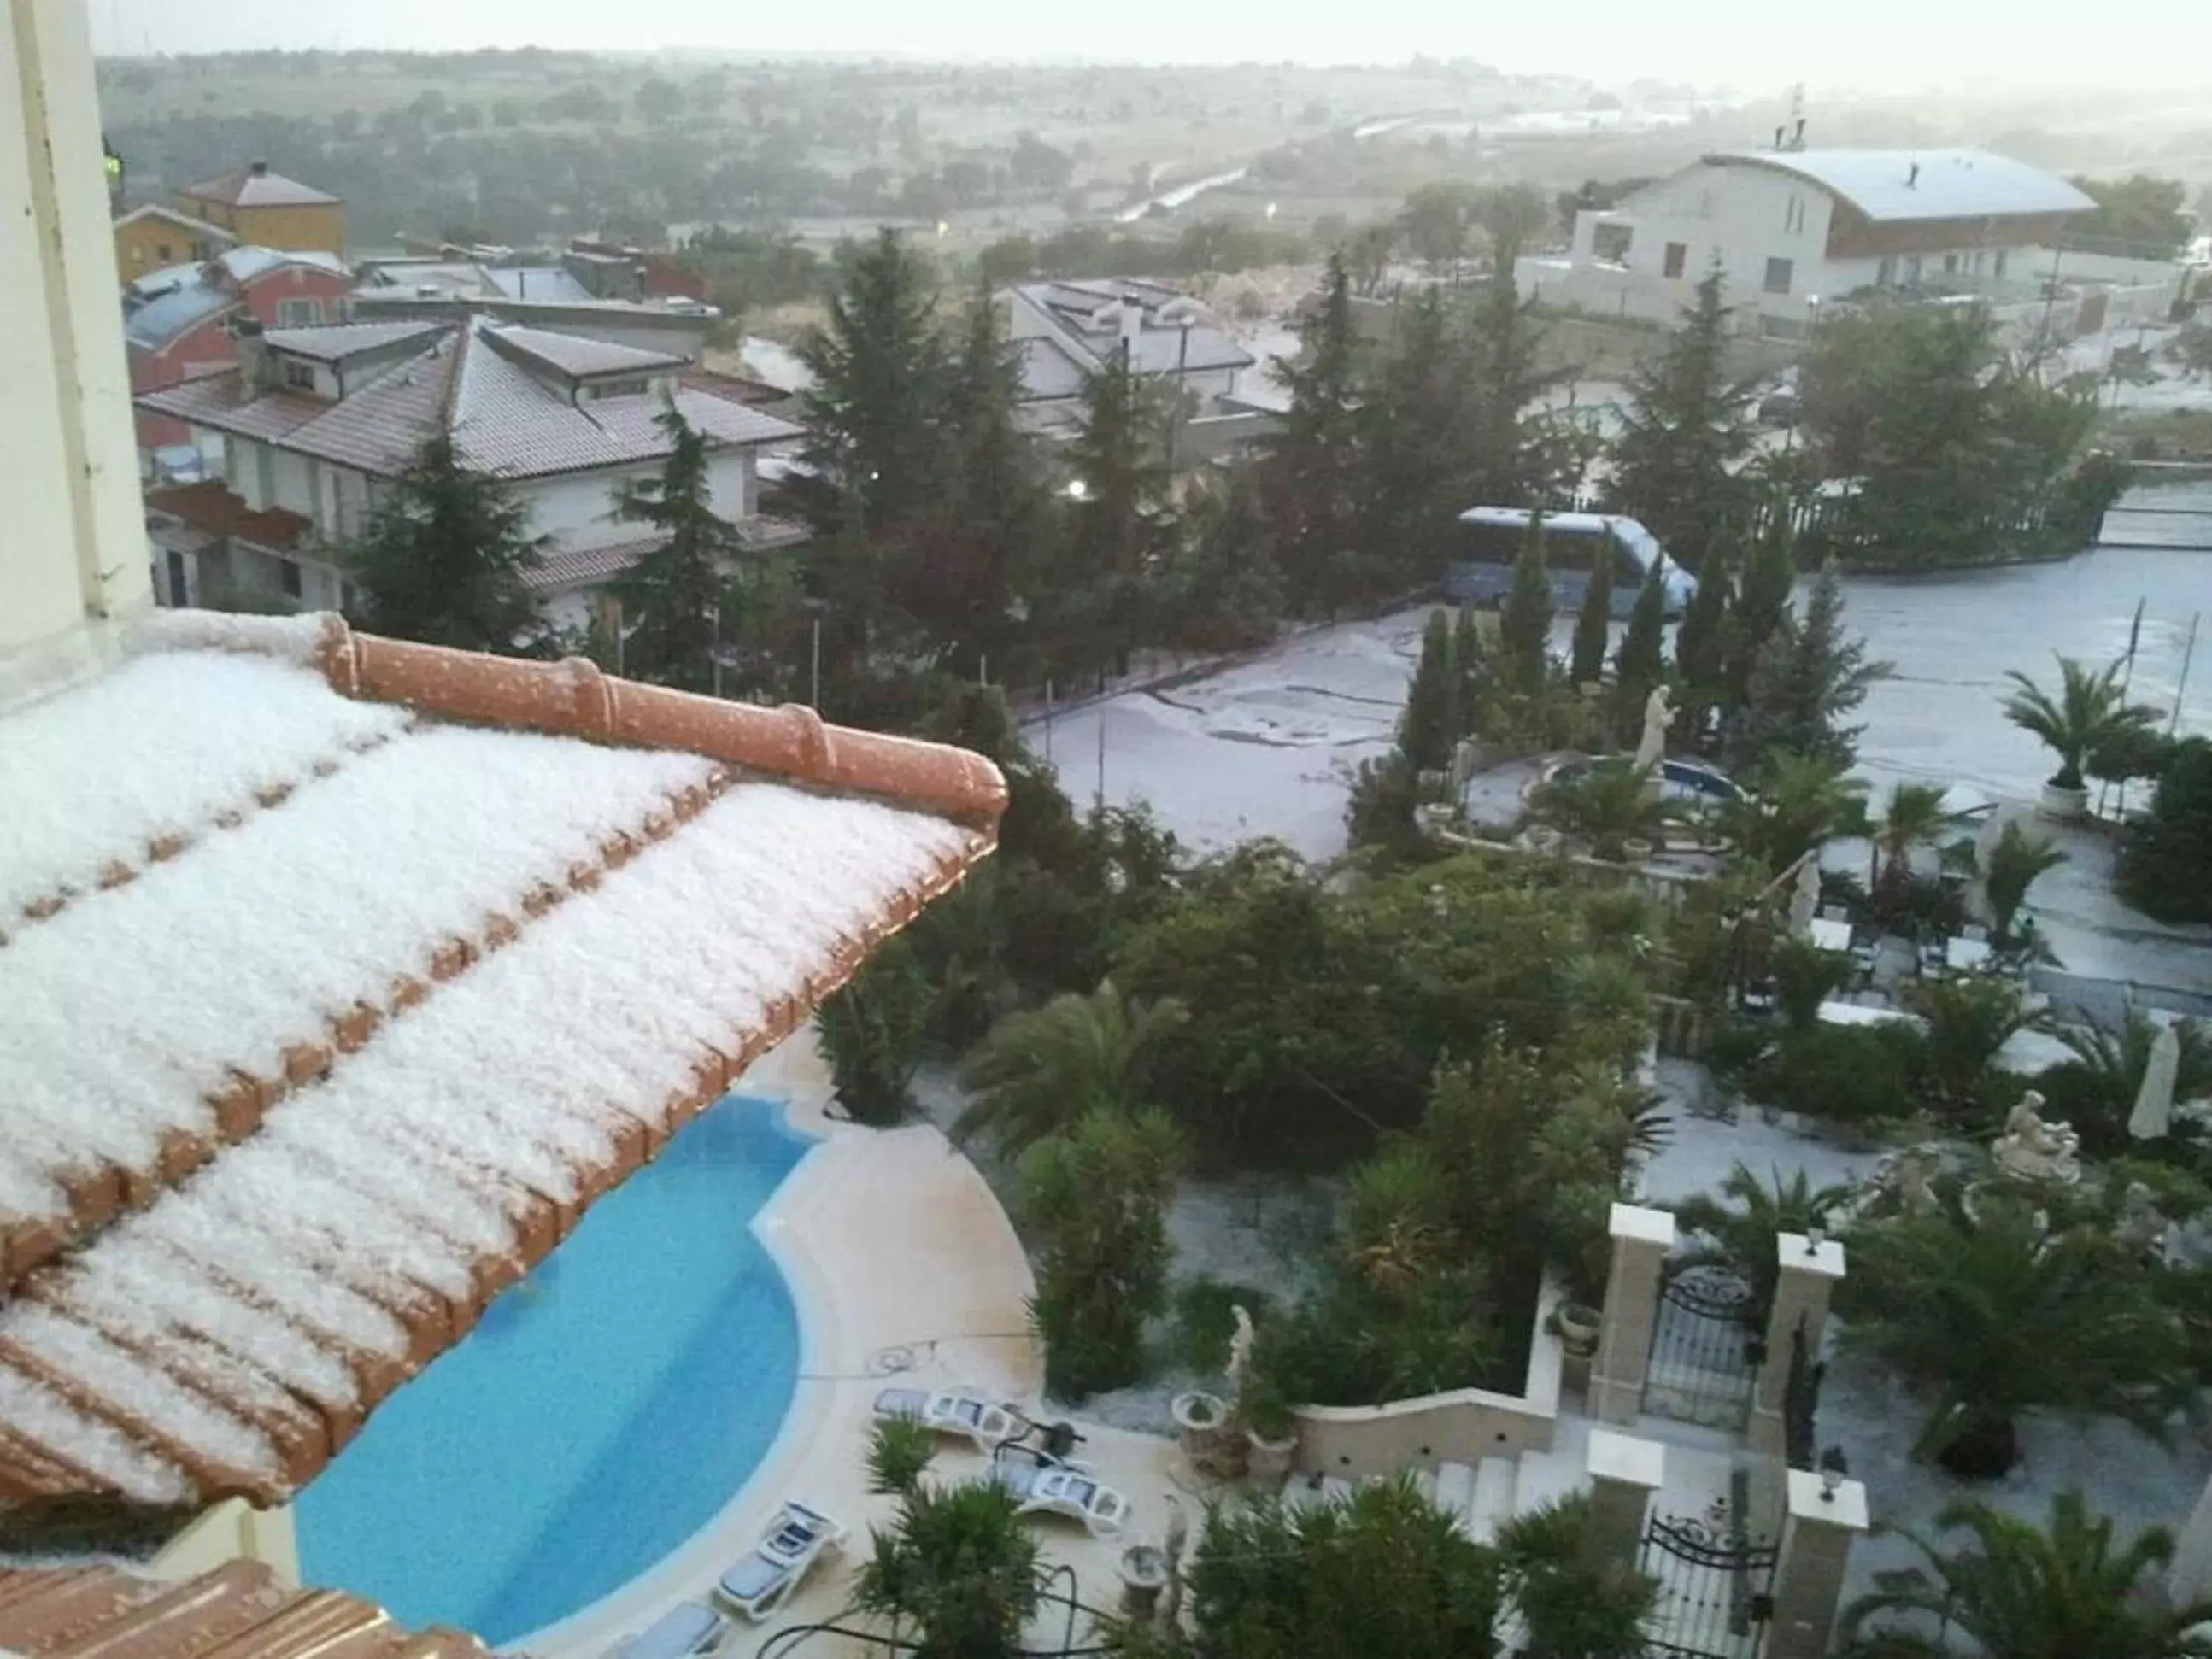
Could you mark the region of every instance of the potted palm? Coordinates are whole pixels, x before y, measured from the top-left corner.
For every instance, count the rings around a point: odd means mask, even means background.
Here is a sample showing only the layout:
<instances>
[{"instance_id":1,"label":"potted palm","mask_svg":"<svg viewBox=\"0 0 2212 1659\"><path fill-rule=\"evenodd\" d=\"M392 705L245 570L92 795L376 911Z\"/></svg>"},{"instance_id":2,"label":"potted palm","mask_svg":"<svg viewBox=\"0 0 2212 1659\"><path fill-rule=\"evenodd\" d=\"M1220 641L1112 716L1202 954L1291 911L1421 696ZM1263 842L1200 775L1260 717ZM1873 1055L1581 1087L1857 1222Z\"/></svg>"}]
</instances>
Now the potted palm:
<instances>
[{"instance_id":1,"label":"potted palm","mask_svg":"<svg viewBox=\"0 0 2212 1659\"><path fill-rule=\"evenodd\" d=\"M2120 750L2154 726L2157 713L2147 706L2129 703L2122 677L2124 664L2118 659L2094 672L2076 659L2057 656L2061 682L2056 696L2015 670L2007 675L2014 688L2002 706L2008 720L2039 738L2058 756L2060 765L2045 786L2039 808L2044 816L2060 822L2081 817L2087 808L2084 768L2091 756L2101 750Z\"/></svg>"}]
</instances>

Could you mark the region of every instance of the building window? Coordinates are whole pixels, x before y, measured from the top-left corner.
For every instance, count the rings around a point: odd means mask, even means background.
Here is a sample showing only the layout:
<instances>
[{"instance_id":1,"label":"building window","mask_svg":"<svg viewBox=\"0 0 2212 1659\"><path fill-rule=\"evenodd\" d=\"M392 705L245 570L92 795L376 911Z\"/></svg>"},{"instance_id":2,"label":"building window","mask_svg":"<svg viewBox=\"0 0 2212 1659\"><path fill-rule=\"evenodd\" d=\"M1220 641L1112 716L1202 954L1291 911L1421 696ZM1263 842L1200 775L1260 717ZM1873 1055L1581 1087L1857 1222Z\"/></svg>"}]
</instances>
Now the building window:
<instances>
[{"instance_id":1,"label":"building window","mask_svg":"<svg viewBox=\"0 0 2212 1659\"><path fill-rule=\"evenodd\" d=\"M296 599L303 596L303 578L301 567L297 561L288 558L280 558L276 561L281 589L286 596Z\"/></svg>"},{"instance_id":2,"label":"building window","mask_svg":"<svg viewBox=\"0 0 2212 1659\"><path fill-rule=\"evenodd\" d=\"M1875 280L1877 287L1887 288L1894 285L1896 273L1895 258L1893 255L1882 255L1878 261Z\"/></svg>"},{"instance_id":3,"label":"building window","mask_svg":"<svg viewBox=\"0 0 2212 1659\"><path fill-rule=\"evenodd\" d=\"M279 299L276 307L276 325L281 328L314 326L322 321L320 301L313 298Z\"/></svg>"},{"instance_id":4,"label":"building window","mask_svg":"<svg viewBox=\"0 0 2212 1659\"><path fill-rule=\"evenodd\" d=\"M1959 269L1959 255L1954 252L1945 254L1943 258L1943 270L1947 275L1956 274Z\"/></svg>"},{"instance_id":5,"label":"building window","mask_svg":"<svg viewBox=\"0 0 2212 1659\"><path fill-rule=\"evenodd\" d=\"M1802 234L1804 228L1804 200L1801 196L1792 194L1785 207L1785 234Z\"/></svg>"},{"instance_id":6,"label":"building window","mask_svg":"<svg viewBox=\"0 0 2212 1659\"><path fill-rule=\"evenodd\" d=\"M1632 240L1632 228L1626 225L1601 223L1594 228L1592 249L1595 258L1601 262L1611 264L1624 264Z\"/></svg>"},{"instance_id":7,"label":"building window","mask_svg":"<svg viewBox=\"0 0 2212 1659\"><path fill-rule=\"evenodd\" d=\"M2008 250L2000 248L1995 251L1993 263L1993 273L1996 278L2002 279L2006 275L2008 258Z\"/></svg>"},{"instance_id":8,"label":"building window","mask_svg":"<svg viewBox=\"0 0 2212 1659\"><path fill-rule=\"evenodd\" d=\"M315 389L315 375L312 365L296 361L286 361L283 366L284 383L288 387L311 392Z\"/></svg>"},{"instance_id":9,"label":"building window","mask_svg":"<svg viewBox=\"0 0 2212 1659\"><path fill-rule=\"evenodd\" d=\"M1764 290L1768 295L1784 295L1790 293L1794 271L1793 260L1783 258L1770 258L1765 261Z\"/></svg>"},{"instance_id":10,"label":"building window","mask_svg":"<svg viewBox=\"0 0 2212 1659\"><path fill-rule=\"evenodd\" d=\"M1905 268L1905 282L1907 286L1917 286L1921 282L1923 274L1923 261L1921 256L1916 254L1907 257Z\"/></svg>"},{"instance_id":11,"label":"building window","mask_svg":"<svg viewBox=\"0 0 2212 1659\"><path fill-rule=\"evenodd\" d=\"M592 395L595 399L600 399L645 394L649 389L649 380L644 377L605 381L593 389Z\"/></svg>"},{"instance_id":12,"label":"building window","mask_svg":"<svg viewBox=\"0 0 2212 1659\"><path fill-rule=\"evenodd\" d=\"M1680 278L1684 274L1686 263L1686 244L1680 242L1669 242L1665 245L1663 255L1663 276L1671 279Z\"/></svg>"},{"instance_id":13,"label":"building window","mask_svg":"<svg viewBox=\"0 0 2212 1659\"><path fill-rule=\"evenodd\" d=\"M166 243L156 244L155 252L160 264L166 265L172 262L172 249L170 245Z\"/></svg>"}]
</instances>

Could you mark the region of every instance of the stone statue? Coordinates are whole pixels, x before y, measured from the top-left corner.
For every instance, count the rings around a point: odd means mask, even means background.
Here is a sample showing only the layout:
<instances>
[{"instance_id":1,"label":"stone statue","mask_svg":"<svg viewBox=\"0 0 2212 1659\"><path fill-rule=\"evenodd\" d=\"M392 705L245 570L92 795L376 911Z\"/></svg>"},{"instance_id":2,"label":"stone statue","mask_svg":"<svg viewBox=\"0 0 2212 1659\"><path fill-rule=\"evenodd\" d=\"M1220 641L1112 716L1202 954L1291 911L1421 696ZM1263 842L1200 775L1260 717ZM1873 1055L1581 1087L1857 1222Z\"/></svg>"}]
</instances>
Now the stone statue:
<instances>
[{"instance_id":1,"label":"stone statue","mask_svg":"<svg viewBox=\"0 0 2212 1659\"><path fill-rule=\"evenodd\" d=\"M1899 1168L1898 1194L1901 1208L1906 1215L1918 1217L1933 1213L1938 1207L1937 1197L1930 1183L1927 1164L1917 1152L1908 1152L1901 1157Z\"/></svg>"},{"instance_id":2,"label":"stone statue","mask_svg":"<svg viewBox=\"0 0 2212 1659\"><path fill-rule=\"evenodd\" d=\"M2142 1182L2130 1182L2123 1194L2116 1231L2119 1239L2148 1255L2156 1255L2165 1237L2168 1222L2158 1210L2153 1192Z\"/></svg>"},{"instance_id":3,"label":"stone statue","mask_svg":"<svg viewBox=\"0 0 2212 1659\"><path fill-rule=\"evenodd\" d=\"M1240 1395L1242 1384L1249 1370L1255 1333L1252 1319L1243 1304L1231 1304L1236 1328L1230 1340L1226 1372L1228 1387L1232 1397Z\"/></svg>"},{"instance_id":4,"label":"stone statue","mask_svg":"<svg viewBox=\"0 0 2212 1659\"><path fill-rule=\"evenodd\" d=\"M2024 1179L2052 1180L2071 1184L2081 1178L2078 1158L2079 1138L2066 1122L2046 1123L2039 1115L2045 1100L2039 1091L2029 1089L2008 1115L2003 1130L1992 1146L1995 1161L2005 1173Z\"/></svg>"},{"instance_id":5,"label":"stone statue","mask_svg":"<svg viewBox=\"0 0 2212 1659\"><path fill-rule=\"evenodd\" d=\"M1188 1534L1188 1516L1172 1492L1164 1498L1170 1511L1163 1547L1166 1558L1167 1577L1166 1594L1160 1611L1164 1627L1177 1629L1183 1595L1182 1561Z\"/></svg>"},{"instance_id":6,"label":"stone statue","mask_svg":"<svg viewBox=\"0 0 2212 1659\"><path fill-rule=\"evenodd\" d=\"M1666 734L1675 715L1664 685L1656 688L1646 699L1642 732L1633 763L1637 772L1656 774L1664 753Z\"/></svg>"},{"instance_id":7,"label":"stone statue","mask_svg":"<svg viewBox=\"0 0 2212 1659\"><path fill-rule=\"evenodd\" d=\"M1481 769L1482 744L1472 737L1461 738L1454 747L1450 772L1455 799L1464 793L1469 782Z\"/></svg>"},{"instance_id":8,"label":"stone statue","mask_svg":"<svg viewBox=\"0 0 2212 1659\"><path fill-rule=\"evenodd\" d=\"M1812 923L1816 917L1820 902L1820 871L1817 854L1808 854L1801 861L1789 903L1788 921L1791 933L1802 938L1809 934Z\"/></svg>"}]
</instances>

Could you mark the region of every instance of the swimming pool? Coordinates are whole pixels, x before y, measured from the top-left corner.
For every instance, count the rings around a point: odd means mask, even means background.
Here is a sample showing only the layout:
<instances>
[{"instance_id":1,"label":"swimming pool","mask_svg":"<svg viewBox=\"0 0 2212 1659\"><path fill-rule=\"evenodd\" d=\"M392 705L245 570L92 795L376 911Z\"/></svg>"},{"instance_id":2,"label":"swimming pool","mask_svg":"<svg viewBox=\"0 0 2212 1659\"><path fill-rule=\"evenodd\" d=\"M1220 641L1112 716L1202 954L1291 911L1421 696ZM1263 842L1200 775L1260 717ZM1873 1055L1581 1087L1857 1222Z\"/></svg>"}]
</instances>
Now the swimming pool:
<instances>
[{"instance_id":1,"label":"swimming pool","mask_svg":"<svg viewBox=\"0 0 2212 1659\"><path fill-rule=\"evenodd\" d=\"M296 1504L304 1577L373 1596L407 1624L447 1623L504 1643L565 1617L627 1583L686 1540L732 1499L772 1444L794 1395L800 1347L795 1309L781 1275L751 1231L752 1218L811 1144L787 1127L775 1103L727 1097L677 1134L660 1156L595 1204L574 1232L526 1279L499 1297L471 1336L396 1393Z\"/></svg>"}]
</instances>

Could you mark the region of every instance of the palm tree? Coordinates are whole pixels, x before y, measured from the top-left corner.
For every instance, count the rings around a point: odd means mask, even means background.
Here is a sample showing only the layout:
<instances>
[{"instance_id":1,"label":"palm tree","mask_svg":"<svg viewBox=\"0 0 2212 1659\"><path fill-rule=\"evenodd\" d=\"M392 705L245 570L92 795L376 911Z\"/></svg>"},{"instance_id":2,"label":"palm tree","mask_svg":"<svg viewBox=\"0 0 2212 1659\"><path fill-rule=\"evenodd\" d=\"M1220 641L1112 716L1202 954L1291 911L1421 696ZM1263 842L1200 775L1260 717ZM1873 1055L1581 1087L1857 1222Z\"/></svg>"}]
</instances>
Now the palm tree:
<instances>
[{"instance_id":1,"label":"palm tree","mask_svg":"<svg viewBox=\"0 0 2212 1659\"><path fill-rule=\"evenodd\" d=\"M1747 794L1726 805L1721 814L1721 830L1746 855L1778 875L1832 836L1852 831L1863 822L1863 784L1847 776L1844 767L1829 759L1780 750L1769 750Z\"/></svg>"},{"instance_id":2,"label":"palm tree","mask_svg":"<svg viewBox=\"0 0 2212 1659\"><path fill-rule=\"evenodd\" d=\"M1095 1108L1129 1114L1143 1103L1147 1070L1164 1035L1183 1023L1183 1006L1171 998L1148 1004L1126 1000L1109 980L1090 995L1063 994L1040 1008L1000 1020L969 1060L964 1078L974 1097L956 1126L958 1139L986 1132L1018 1148L1066 1127Z\"/></svg>"},{"instance_id":3,"label":"palm tree","mask_svg":"<svg viewBox=\"0 0 2212 1659\"><path fill-rule=\"evenodd\" d=\"M2171 1561L2175 1544L2165 1528L2150 1527L2118 1547L2110 1518L2090 1514L2079 1492L2056 1494L2044 1529L1976 1501L1954 1502L1937 1516L1940 1528L1969 1534L1966 1546L1948 1553L1907 1530L1926 1564L1881 1577L1881 1588L1852 1602L1841 1624L1847 1659L1957 1659L1964 1651L1954 1638L1964 1636L1984 1659L2182 1659L2212 1654L2212 1642L2191 1631L2212 1617L2212 1600L2162 1608L2143 1595L2146 1576ZM1899 1615L1906 1624L1867 1629L1868 1620Z\"/></svg>"},{"instance_id":4,"label":"palm tree","mask_svg":"<svg viewBox=\"0 0 2212 1659\"><path fill-rule=\"evenodd\" d=\"M873 1492L899 1499L891 1524L872 1528L872 1554L859 1566L852 1603L863 1614L888 1621L893 1639L911 1643L917 1659L1010 1659L1022 1651L1023 1632L1042 1601L1048 1577L1040 1547L1006 1488L987 1479L943 1485L923 1483L928 1449L905 1424L879 1424L868 1455Z\"/></svg>"},{"instance_id":5,"label":"palm tree","mask_svg":"<svg viewBox=\"0 0 2212 1659\"><path fill-rule=\"evenodd\" d=\"M2052 1115L2070 1123L2081 1136L2082 1150L2093 1157L2111 1158L2129 1152L2131 1144L2125 1128L2148 1063L2159 1027L2142 1012L2130 1011L2119 1034L2094 1026L2063 1026L2056 1034L2075 1056L2045 1070L2035 1084L2050 1101ZM2185 1101L2212 1091L2212 1033L2203 1023L2184 1022L2178 1028L2181 1052L2174 1098ZM2188 1120L2177 1117L2175 1129L2183 1130Z\"/></svg>"},{"instance_id":6,"label":"palm tree","mask_svg":"<svg viewBox=\"0 0 2212 1659\"><path fill-rule=\"evenodd\" d=\"M1594 1544L1589 1496L1581 1494L1516 1516L1498 1528L1496 1547L1508 1593L1526 1631L1520 1651L1528 1659L1643 1659L1649 1641L1644 1626L1657 1600L1658 1582L1632 1567L1610 1559Z\"/></svg>"},{"instance_id":7,"label":"palm tree","mask_svg":"<svg viewBox=\"0 0 2212 1659\"><path fill-rule=\"evenodd\" d=\"M1990 851L1987 868L1982 874L1996 939L2001 944L2010 944L2013 924L2032 884L2042 874L2068 860L2049 838L2023 830L2017 821L2007 823Z\"/></svg>"},{"instance_id":8,"label":"palm tree","mask_svg":"<svg viewBox=\"0 0 2212 1659\"><path fill-rule=\"evenodd\" d=\"M2083 768L2090 755L2107 745L2135 739L2154 727L2159 713L2147 705L2128 703L2122 678L2125 663L2117 659L2100 671L2087 670L2079 660L2058 655L2061 685L2056 698L2016 670L2006 675L2014 688L2002 705L2006 719L2039 738L2057 755L2062 764L2049 781L2055 788L2077 790L2084 787Z\"/></svg>"},{"instance_id":9,"label":"palm tree","mask_svg":"<svg viewBox=\"0 0 2212 1659\"><path fill-rule=\"evenodd\" d=\"M1937 785L1900 782L1893 785L1885 806L1873 823L1869 885L1881 915L1887 920L1894 915L1898 898L1911 867L1911 854L1916 848L1932 843L1943 824L1945 789Z\"/></svg>"},{"instance_id":10,"label":"palm tree","mask_svg":"<svg viewBox=\"0 0 2212 1659\"><path fill-rule=\"evenodd\" d=\"M1677 1224L1686 1231L1703 1236L1707 1245L1691 1253L1692 1259L1724 1261L1743 1271L1753 1285L1753 1328L1763 1330L1780 1273L1777 1240L1783 1232L1806 1234L1814 1224L1822 1225L1850 1199L1849 1185L1814 1186L1802 1167L1786 1179L1779 1167L1771 1168L1771 1185L1763 1182L1748 1165L1738 1161L1712 1194L1698 1194L1676 1206Z\"/></svg>"},{"instance_id":11,"label":"palm tree","mask_svg":"<svg viewBox=\"0 0 2212 1659\"><path fill-rule=\"evenodd\" d=\"M1668 805L1644 775L1626 761L1613 758L1595 761L1577 775L1546 784L1536 802L1537 815L1565 830L1589 837L1599 857L1617 860L1624 856L1628 838L1657 841L1670 814Z\"/></svg>"},{"instance_id":12,"label":"palm tree","mask_svg":"<svg viewBox=\"0 0 2212 1659\"><path fill-rule=\"evenodd\" d=\"M1854 1233L1856 1260L1847 1298L1844 1343L1887 1364L1928 1401L1930 1409L1914 1452L1970 1478L2000 1474L2018 1461L2015 1419L2031 1409L2119 1417L2155 1437L2164 1433L2167 1417L2194 1389L2185 1334L2144 1276L2124 1263L2111 1237L2085 1228L2047 1237L2024 1206L1987 1194L1978 1223L1960 1213L1906 1218Z\"/></svg>"}]
</instances>

